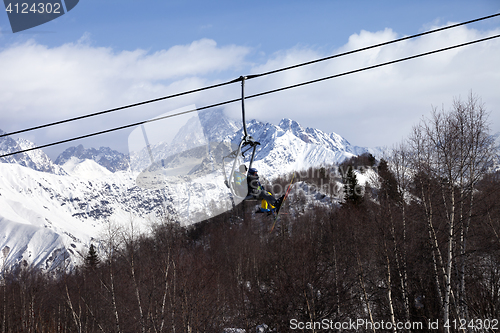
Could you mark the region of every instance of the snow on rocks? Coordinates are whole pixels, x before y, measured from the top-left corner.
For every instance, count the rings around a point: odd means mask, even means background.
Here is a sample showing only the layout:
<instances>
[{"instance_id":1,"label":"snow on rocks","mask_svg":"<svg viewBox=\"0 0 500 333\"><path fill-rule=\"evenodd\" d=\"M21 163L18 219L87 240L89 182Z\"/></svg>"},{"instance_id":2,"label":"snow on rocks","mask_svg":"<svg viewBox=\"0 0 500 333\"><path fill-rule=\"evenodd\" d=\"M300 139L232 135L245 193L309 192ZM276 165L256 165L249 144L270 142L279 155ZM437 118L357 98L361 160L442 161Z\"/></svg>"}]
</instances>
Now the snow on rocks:
<instances>
[{"instance_id":1,"label":"snow on rocks","mask_svg":"<svg viewBox=\"0 0 500 333\"><path fill-rule=\"evenodd\" d=\"M144 233L149 225L168 213L183 225L194 223L221 213L231 208L229 192L224 183L221 166L213 162L229 152L218 151L217 142L238 144L242 136L242 129L238 130L238 123L228 119L219 111L199 112L200 121L180 129L176 137L177 147L194 147L173 157L169 163L186 163L194 159L198 164L182 175L164 175L164 187L160 189L146 189L138 187L137 178L140 172L129 167L128 157L107 147L85 149L82 145L66 149L54 163L40 149L0 159L0 260L7 265L29 265L50 271L62 266L70 268L81 262L91 242L98 242L111 222L125 227L135 224L137 229ZM301 126L293 120L284 119L277 125L252 120L248 124L248 133L261 143L255 156L254 167L259 169L261 177L270 180L293 171L339 163L348 158L369 150L353 146L339 135ZM298 200L300 192L308 203L318 205L334 205L339 201L303 182L297 182L289 200ZM4 136L0 141L0 153L9 153L34 147L34 143L21 139L15 140ZM370 181L370 175L358 173L360 185ZM197 135L190 135L191 127L196 128ZM158 146L158 153L165 152L164 146ZM201 146L197 148L202 143L206 143L206 149ZM149 166L149 160L141 164Z\"/></svg>"}]
</instances>

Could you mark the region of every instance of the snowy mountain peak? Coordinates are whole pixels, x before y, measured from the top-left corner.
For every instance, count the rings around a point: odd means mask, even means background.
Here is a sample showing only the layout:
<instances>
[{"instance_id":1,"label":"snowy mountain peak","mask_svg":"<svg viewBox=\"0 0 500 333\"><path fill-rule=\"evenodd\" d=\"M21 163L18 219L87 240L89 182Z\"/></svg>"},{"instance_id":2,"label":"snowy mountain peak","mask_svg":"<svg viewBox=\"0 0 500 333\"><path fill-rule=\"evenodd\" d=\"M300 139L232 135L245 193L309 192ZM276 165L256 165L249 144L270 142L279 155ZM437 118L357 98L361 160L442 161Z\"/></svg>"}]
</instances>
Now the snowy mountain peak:
<instances>
[{"instance_id":1,"label":"snowy mountain peak","mask_svg":"<svg viewBox=\"0 0 500 333\"><path fill-rule=\"evenodd\" d=\"M258 148L255 158L255 166L261 170L261 174L265 174L267 178L272 178L284 173L290 172L294 170L302 170L314 166L332 164L341 162L345 159L366 152L368 149L352 146L346 139L335 133L326 133L320 130L312 128L304 128L297 122L287 118L283 118L278 125L253 120L248 123L247 128L250 135L261 144ZM242 138L242 129L233 136L233 144Z\"/></svg>"},{"instance_id":2,"label":"snowy mountain peak","mask_svg":"<svg viewBox=\"0 0 500 333\"><path fill-rule=\"evenodd\" d=\"M295 121L287 118L283 118L278 126L285 131L290 131L295 136L304 142L317 145L321 145L333 150L343 150L350 151L351 144L345 139L339 135L335 133L326 133L320 130L313 128L305 128Z\"/></svg>"},{"instance_id":3,"label":"snowy mountain peak","mask_svg":"<svg viewBox=\"0 0 500 333\"><path fill-rule=\"evenodd\" d=\"M57 157L55 164L39 149L1 159L0 170L0 250L10 248L8 256L3 255L10 265L28 264L48 270L54 269L68 258L75 264L93 241L98 243L99 233L110 223L129 223L133 220L144 226L150 220L167 213L176 221L184 225L198 222L226 211L231 205L224 181L221 159L230 153L232 144L238 145L243 136L242 124L225 116L222 110L198 111L198 117L190 116L183 125L172 128L171 142L150 142L150 148L139 150L137 156L127 155L105 147L87 149L80 145L68 148ZM340 135L302 126L294 120L284 118L278 125L252 120L247 122L248 134L261 143L256 152L254 164L264 178L270 180L282 174L341 162L346 158L363 153L367 149L353 146ZM0 154L36 147L29 140L2 137L0 141ZM141 139L144 133L139 128L138 134ZM250 154L245 154L247 164Z\"/></svg>"},{"instance_id":4,"label":"snowy mountain peak","mask_svg":"<svg viewBox=\"0 0 500 333\"><path fill-rule=\"evenodd\" d=\"M303 127L298 123L295 121L288 118L283 118L280 122L278 126L282 129L286 131L289 130L293 132L297 132L304 131Z\"/></svg>"},{"instance_id":5,"label":"snowy mountain peak","mask_svg":"<svg viewBox=\"0 0 500 333\"><path fill-rule=\"evenodd\" d=\"M36 149L34 150L1 158L0 159L0 163L8 163L17 164L38 171L46 172L54 174L66 174L59 166L55 165L49 157L41 150ZM36 147L36 145L30 141L20 138L16 140L13 139L9 136L0 138L0 155L7 154ZM1 135L6 133L0 129Z\"/></svg>"},{"instance_id":6,"label":"snowy mountain peak","mask_svg":"<svg viewBox=\"0 0 500 333\"><path fill-rule=\"evenodd\" d=\"M55 164L59 165L63 165L73 157L82 160L87 159L92 160L112 172L115 172L121 170L127 170L129 166L128 156L124 154L107 147L101 147L98 149L93 148L85 149L83 145L80 145L68 148L64 152L59 155L55 161Z\"/></svg>"},{"instance_id":7,"label":"snowy mountain peak","mask_svg":"<svg viewBox=\"0 0 500 333\"><path fill-rule=\"evenodd\" d=\"M80 178L91 179L95 179L111 175L113 173L97 163L93 160L88 159L82 160L74 156L73 156L61 166L69 175L74 176Z\"/></svg>"},{"instance_id":8,"label":"snowy mountain peak","mask_svg":"<svg viewBox=\"0 0 500 333\"><path fill-rule=\"evenodd\" d=\"M232 135L240 129L242 125L239 123L225 116L223 110L219 109L217 110L208 110L200 111L198 115L204 134L208 142L220 142L225 140L228 136Z\"/></svg>"}]
</instances>

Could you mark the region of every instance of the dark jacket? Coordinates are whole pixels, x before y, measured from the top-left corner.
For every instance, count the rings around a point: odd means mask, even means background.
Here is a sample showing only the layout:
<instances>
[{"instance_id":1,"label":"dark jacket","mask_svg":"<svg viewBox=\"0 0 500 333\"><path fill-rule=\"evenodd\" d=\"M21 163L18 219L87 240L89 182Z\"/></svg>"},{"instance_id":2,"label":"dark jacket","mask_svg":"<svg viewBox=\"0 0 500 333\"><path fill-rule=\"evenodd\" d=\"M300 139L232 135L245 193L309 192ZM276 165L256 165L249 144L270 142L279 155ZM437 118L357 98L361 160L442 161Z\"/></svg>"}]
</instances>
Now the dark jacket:
<instances>
[{"instance_id":1,"label":"dark jacket","mask_svg":"<svg viewBox=\"0 0 500 333\"><path fill-rule=\"evenodd\" d=\"M259 195L261 188L261 184L260 184L258 175L253 175L249 174L247 175L248 189L248 194L251 195L255 195L255 196Z\"/></svg>"}]
</instances>

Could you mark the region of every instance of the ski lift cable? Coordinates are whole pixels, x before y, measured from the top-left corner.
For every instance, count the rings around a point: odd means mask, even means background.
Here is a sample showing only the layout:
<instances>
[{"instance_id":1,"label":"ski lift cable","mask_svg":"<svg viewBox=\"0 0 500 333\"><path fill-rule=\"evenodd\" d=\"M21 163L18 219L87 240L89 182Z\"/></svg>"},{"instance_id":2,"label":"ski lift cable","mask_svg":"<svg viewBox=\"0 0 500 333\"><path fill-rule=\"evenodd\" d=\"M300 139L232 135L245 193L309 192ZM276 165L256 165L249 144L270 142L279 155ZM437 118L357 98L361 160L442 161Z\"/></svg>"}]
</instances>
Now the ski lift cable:
<instances>
[{"instance_id":1,"label":"ski lift cable","mask_svg":"<svg viewBox=\"0 0 500 333\"><path fill-rule=\"evenodd\" d=\"M472 20L451 25L435 29L425 32L409 36L404 37L390 41L377 44L338 54L294 65L258 74L253 75L248 79L257 77L264 76L288 70L324 61L352 54L363 51L392 44L426 35L461 26L492 18L495 17L500 16L500 13L498 13Z\"/></svg>"},{"instance_id":2,"label":"ski lift cable","mask_svg":"<svg viewBox=\"0 0 500 333\"><path fill-rule=\"evenodd\" d=\"M123 106L89 114L71 118L41 125L37 126L0 135L0 138L6 136L14 135L26 132L48 127L65 123L83 119L113 112L126 109L156 102L177 97L215 88L234 83L230 81L204 87L182 92L157 98Z\"/></svg>"},{"instance_id":3,"label":"ski lift cable","mask_svg":"<svg viewBox=\"0 0 500 333\"><path fill-rule=\"evenodd\" d=\"M349 71L308 81L263 92L248 96L244 99L250 99L290 89L315 83L348 75L376 68L401 62L442 52L494 39L500 37L500 34L487 37L435 50L427 52L378 64ZM113 128L76 137L55 142L6 154L0 156L0 158L6 157L17 154L61 144L86 138L107 133L153 122L190 113L220 106L240 101L242 100L242 98L238 98L210 105L165 116Z\"/></svg>"},{"instance_id":4,"label":"ski lift cable","mask_svg":"<svg viewBox=\"0 0 500 333\"><path fill-rule=\"evenodd\" d=\"M474 44L494 39L500 37L500 34L490 36L476 40L439 49L410 56L370 66L337 74L316 79L304 82L259 93L245 97L248 99L265 95L285 90L310 84L319 82L352 74L380 67L397 63L429 55Z\"/></svg>"},{"instance_id":5,"label":"ski lift cable","mask_svg":"<svg viewBox=\"0 0 500 333\"><path fill-rule=\"evenodd\" d=\"M15 131L8 133L0 134L0 138L7 136L19 134L39 129L79 120L122 110L173 98L219 87L241 81L243 77L240 77L239 78L229 81L208 86L195 89L174 94L127 105L110 109L79 116L20 130ZM294 69L308 65L336 58L379 47L415 38L453 28L500 16L500 13L498 13L476 19L455 24L417 34L393 40L342 53L290 66L258 74L250 75L244 77L246 79L250 79L265 76L292 69Z\"/></svg>"},{"instance_id":6,"label":"ski lift cable","mask_svg":"<svg viewBox=\"0 0 500 333\"><path fill-rule=\"evenodd\" d=\"M201 110L224 105L235 102L240 101L240 98L235 99L199 108L189 110L148 120L129 124L109 129L80 136L51 143L18 151L5 154L0 156L0 158L6 157L17 154L48 147L65 143L82 139L103 134L124 129L137 126L144 125L144 124L178 116L194 112Z\"/></svg>"}]
</instances>

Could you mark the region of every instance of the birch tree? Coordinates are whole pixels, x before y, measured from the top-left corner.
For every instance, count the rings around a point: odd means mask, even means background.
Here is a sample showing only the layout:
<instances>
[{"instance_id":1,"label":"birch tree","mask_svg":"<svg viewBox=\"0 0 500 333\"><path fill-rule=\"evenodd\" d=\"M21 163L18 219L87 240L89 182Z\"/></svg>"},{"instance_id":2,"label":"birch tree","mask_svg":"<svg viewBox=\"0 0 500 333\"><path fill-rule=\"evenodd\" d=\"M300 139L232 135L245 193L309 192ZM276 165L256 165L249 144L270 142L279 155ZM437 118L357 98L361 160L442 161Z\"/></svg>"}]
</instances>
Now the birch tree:
<instances>
[{"instance_id":1,"label":"birch tree","mask_svg":"<svg viewBox=\"0 0 500 333\"><path fill-rule=\"evenodd\" d=\"M474 187L491 165L494 154L493 139L489 132L486 110L477 97L470 94L466 102L456 99L450 112L439 111L434 107L430 119L423 119L421 123L415 127L408 143L413 149L413 166L419 175L420 189L419 198L425 210L429 232L429 239L432 246L437 288L442 302L443 321L449 323L452 301L456 315L467 319L465 275L467 252L467 236L471 221L474 201ZM434 225L437 215L442 216L446 224L444 244L440 244ZM453 286L453 267L457 268L457 277L458 285ZM439 277L442 273L442 287ZM445 332L450 330L445 326Z\"/></svg>"}]
</instances>

